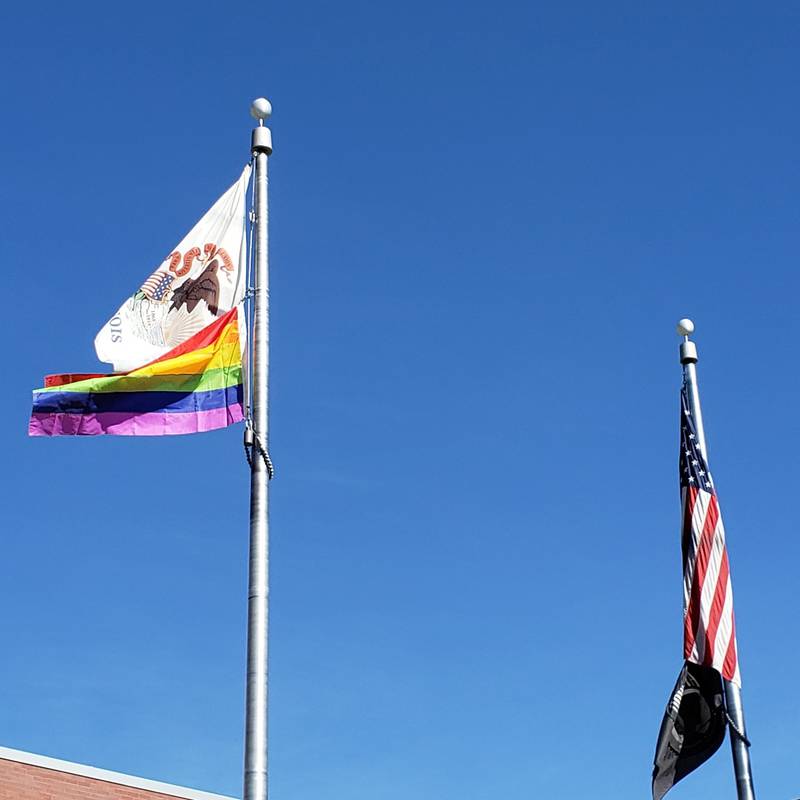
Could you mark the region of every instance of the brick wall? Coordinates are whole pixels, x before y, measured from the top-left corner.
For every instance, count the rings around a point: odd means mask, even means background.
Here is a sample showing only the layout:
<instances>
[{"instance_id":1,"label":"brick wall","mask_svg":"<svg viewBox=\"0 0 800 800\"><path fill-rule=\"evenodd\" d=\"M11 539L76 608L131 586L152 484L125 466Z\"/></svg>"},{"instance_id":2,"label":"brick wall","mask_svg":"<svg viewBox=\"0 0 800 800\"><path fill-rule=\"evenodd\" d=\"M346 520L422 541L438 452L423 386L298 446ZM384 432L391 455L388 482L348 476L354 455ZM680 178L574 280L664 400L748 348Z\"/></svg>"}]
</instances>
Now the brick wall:
<instances>
[{"instance_id":1,"label":"brick wall","mask_svg":"<svg viewBox=\"0 0 800 800\"><path fill-rule=\"evenodd\" d=\"M233 800L222 796L186 788L168 785L84 766L21 753L19 757L6 757L10 751L0 747L0 783L0 800L176 800Z\"/></svg>"},{"instance_id":2,"label":"brick wall","mask_svg":"<svg viewBox=\"0 0 800 800\"><path fill-rule=\"evenodd\" d=\"M7 760L0 760L0 800L173 800L175 796L117 784Z\"/></svg>"}]
</instances>

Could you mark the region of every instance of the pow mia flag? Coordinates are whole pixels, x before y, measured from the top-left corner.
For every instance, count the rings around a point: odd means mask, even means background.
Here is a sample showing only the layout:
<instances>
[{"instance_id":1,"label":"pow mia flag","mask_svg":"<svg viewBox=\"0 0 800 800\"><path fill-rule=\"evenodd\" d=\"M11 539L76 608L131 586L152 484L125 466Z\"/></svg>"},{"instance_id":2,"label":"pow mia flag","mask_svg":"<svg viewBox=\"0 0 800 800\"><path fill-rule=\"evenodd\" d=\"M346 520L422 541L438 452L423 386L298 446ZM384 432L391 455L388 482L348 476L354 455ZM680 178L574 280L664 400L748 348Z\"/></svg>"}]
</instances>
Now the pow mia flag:
<instances>
[{"instance_id":1,"label":"pow mia flag","mask_svg":"<svg viewBox=\"0 0 800 800\"><path fill-rule=\"evenodd\" d=\"M719 748L725 737L726 723L722 678L719 672L712 668L686 662L679 676L666 709L659 733L654 761L652 791L654 800L660 800L672 786L712 756Z\"/></svg>"}]
</instances>

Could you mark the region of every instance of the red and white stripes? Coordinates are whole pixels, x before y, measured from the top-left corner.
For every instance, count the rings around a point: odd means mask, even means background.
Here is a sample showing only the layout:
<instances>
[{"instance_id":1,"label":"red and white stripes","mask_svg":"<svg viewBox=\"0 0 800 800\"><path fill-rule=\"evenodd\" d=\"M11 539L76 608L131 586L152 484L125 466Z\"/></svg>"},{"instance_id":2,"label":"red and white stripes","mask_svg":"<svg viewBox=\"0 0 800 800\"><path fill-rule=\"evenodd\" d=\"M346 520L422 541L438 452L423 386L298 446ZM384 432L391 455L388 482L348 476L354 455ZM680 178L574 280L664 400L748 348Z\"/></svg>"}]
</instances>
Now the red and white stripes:
<instances>
[{"instance_id":1,"label":"red and white stripes","mask_svg":"<svg viewBox=\"0 0 800 800\"><path fill-rule=\"evenodd\" d=\"M682 488L683 517L682 535L684 579L684 658L694 663L711 667L719 671L724 678L740 686L733 608L733 600L724 528L715 492L689 485Z\"/></svg>"}]
</instances>

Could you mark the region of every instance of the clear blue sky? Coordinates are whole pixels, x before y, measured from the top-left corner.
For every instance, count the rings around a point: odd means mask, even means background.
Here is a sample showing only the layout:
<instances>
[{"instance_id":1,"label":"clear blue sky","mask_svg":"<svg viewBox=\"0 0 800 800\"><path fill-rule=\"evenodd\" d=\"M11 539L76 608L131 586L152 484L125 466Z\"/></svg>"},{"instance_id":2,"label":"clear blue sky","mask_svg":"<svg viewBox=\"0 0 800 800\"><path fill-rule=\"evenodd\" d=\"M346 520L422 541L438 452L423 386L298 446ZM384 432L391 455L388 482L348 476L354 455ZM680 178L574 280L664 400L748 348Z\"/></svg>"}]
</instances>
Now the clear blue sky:
<instances>
[{"instance_id":1,"label":"clear blue sky","mask_svg":"<svg viewBox=\"0 0 800 800\"><path fill-rule=\"evenodd\" d=\"M265 93L274 103L271 179L273 485L271 782L280 800L431 800L648 798L653 749L664 705L681 664L681 592L677 472L678 316L695 318L707 436L729 538L746 709L758 796L785 800L797 795L798 645L798 270L799 11L794 3L658 6L633 2L310 2L298 3L13 4L2 13L2 243L6 276L2 410L3 557L1 563L0 744L224 793L240 793L248 491L240 428L181 439L27 439L30 392L47 372L98 370L91 341L101 325L237 175L248 155L251 98ZM734 796L728 744L714 759L673 791L671 799Z\"/></svg>"}]
</instances>

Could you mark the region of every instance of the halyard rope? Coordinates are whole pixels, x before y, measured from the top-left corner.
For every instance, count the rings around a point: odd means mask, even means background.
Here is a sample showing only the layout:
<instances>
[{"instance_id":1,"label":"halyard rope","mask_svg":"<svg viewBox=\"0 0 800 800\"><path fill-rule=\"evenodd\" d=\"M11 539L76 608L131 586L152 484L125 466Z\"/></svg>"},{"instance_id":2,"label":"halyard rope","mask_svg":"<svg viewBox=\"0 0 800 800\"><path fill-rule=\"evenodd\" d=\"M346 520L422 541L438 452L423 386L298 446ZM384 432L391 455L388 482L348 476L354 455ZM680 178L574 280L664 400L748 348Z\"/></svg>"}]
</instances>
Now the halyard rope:
<instances>
[{"instance_id":1,"label":"halyard rope","mask_svg":"<svg viewBox=\"0 0 800 800\"><path fill-rule=\"evenodd\" d=\"M751 744L749 740L743 731L739 729L730 715L726 710L725 714L730 728L733 733L749 748Z\"/></svg>"},{"instance_id":2,"label":"halyard rope","mask_svg":"<svg viewBox=\"0 0 800 800\"><path fill-rule=\"evenodd\" d=\"M274 466L268 453L264 447L259 436L256 434L248 419L244 439L244 446L246 458L251 471L253 468L253 450L255 449L261 457L266 467L268 475L268 479L272 480L274 476ZM252 441L248 441L248 432L252 437Z\"/></svg>"}]
</instances>

